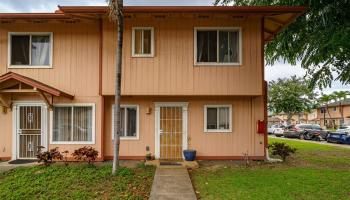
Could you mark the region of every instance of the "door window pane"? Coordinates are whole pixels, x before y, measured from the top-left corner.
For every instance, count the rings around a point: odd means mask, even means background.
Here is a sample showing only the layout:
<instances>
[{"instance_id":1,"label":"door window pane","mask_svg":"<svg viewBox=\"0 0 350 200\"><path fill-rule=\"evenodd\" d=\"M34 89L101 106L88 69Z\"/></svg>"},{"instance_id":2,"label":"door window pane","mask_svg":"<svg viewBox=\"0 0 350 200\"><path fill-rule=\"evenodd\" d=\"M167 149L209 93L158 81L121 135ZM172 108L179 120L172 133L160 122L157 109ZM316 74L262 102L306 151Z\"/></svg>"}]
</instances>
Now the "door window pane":
<instances>
[{"instance_id":1,"label":"door window pane","mask_svg":"<svg viewBox=\"0 0 350 200\"><path fill-rule=\"evenodd\" d=\"M28 35L12 35L11 38L11 65L29 65L29 48L30 36Z\"/></svg>"},{"instance_id":2,"label":"door window pane","mask_svg":"<svg viewBox=\"0 0 350 200\"><path fill-rule=\"evenodd\" d=\"M32 36L31 57L32 66L33 65L49 65L50 63L50 36Z\"/></svg>"},{"instance_id":3,"label":"door window pane","mask_svg":"<svg viewBox=\"0 0 350 200\"><path fill-rule=\"evenodd\" d=\"M207 108L207 129L217 129L217 108Z\"/></svg>"}]
</instances>

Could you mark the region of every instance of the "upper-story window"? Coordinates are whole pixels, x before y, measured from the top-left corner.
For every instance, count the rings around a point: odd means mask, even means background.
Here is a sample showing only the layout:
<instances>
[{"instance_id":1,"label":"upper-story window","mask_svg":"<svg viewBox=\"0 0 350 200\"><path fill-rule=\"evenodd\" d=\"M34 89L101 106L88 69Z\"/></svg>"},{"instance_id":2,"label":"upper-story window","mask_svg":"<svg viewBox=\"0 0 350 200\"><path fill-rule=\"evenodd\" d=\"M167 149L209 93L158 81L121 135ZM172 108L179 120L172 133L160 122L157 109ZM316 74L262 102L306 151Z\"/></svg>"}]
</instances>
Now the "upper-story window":
<instances>
[{"instance_id":1,"label":"upper-story window","mask_svg":"<svg viewBox=\"0 0 350 200\"><path fill-rule=\"evenodd\" d=\"M52 60L52 33L10 33L9 46L9 68L50 68Z\"/></svg>"},{"instance_id":2,"label":"upper-story window","mask_svg":"<svg viewBox=\"0 0 350 200\"><path fill-rule=\"evenodd\" d=\"M132 30L132 56L135 57L153 57L154 55L154 28L152 27L133 27Z\"/></svg>"},{"instance_id":3,"label":"upper-story window","mask_svg":"<svg viewBox=\"0 0 350 200\"><path fill-rule=\"evenodd\" d=\"M241 28L195 28L194 35L195 44L194 48L195 62L196 65L241 65L241 43Z\"/></svg>"}]
</instances>

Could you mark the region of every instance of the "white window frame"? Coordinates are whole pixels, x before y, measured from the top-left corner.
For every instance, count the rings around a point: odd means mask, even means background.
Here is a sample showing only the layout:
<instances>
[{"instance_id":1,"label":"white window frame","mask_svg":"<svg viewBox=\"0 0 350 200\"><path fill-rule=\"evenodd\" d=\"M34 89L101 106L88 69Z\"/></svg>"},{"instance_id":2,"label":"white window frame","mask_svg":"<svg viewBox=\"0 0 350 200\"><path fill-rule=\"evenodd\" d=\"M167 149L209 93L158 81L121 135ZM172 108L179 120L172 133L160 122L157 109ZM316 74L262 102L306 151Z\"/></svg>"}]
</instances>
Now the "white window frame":
<instances>
[{"instance_id":1,"label":"white window frame","mask_svg":"<svg viewBox=\"0 0 350 200\"><path fill-rule=\"evenodd\" d=\"M8 35L8 68L11 69L33 69L37 68L44 69L48 69L52 68L53 54L53 32L9 32ZM11 62L11 54L12 46L11 42L12 40L12 36L16 36L14 35L21 35L25 36L26 35L30 36L29 45L31 45L32 41L32 36L39 35L49 35L50 37L50 52L49 65L30 65L31 63L31 46L29 46L29 65L12 65Z\"/></svg>"},{"instance_id":2,"label":"white window frame","mask_svg":"<svg viewBox=\"0 0 350 200\"><path fill-rule=\"evenodd\" d=\"M132 57L154 57L154 27L132 27ZM140 53L142 54L136 54L135 51L135 31L136 29L147 30L151 30L151 52L150 54L146 54ZM142 33L142 50L143 52L143 47L144 43L143 42L144 39L143 34L143 30Z\"/></svg>"},{"instance_id":3,"label":"white window frame","mask_svg":"<svg viewBox=\"0 0 350 200\"><path fill-rule=\"evenodd\" d=\"M194 65L197 66L238 66L242 65L242 28L240 27L194 27ZM213 30L217 31L217 62L197 62L197 31L213 31ZM239 35L238 42L239 47L238 51L239 55L238 56L239 62L219 62L219 31L238 31Z\"/></svg>"},{"instance_id":4,"label":"white window frame","mask_svg":"<svg viewBox=\"0 0 350 200\"><path fill-rule=\"evenodd\" d=\"M207 133L227 133L232 132L232 106L231 104L227 104L225 105L222 104L218 105L204 105L204 132ZM229 110L229 129L207 129L207 109L210 108L224 108L222 107L227 108L228 106ZM219 116L217 113L217 124L219 121Z\"/></svg>"},{"instance_id":5,"label":"white window frame","mask_svg":"<svg viewBox=\"0 0 350 200\"><path fill-rule=\"evenodd\" d=\"M124 104L120 105L120 107L125 109L126 112L126 108L136 108L136 136L121 136L120 137L121 140L139 140L139 105L135 104ZM112 114L111 120L112 118L112 122L111 137L113 141L114 139L114 105L112 105ZM126 116L125 114L124 123L124 134L126 135L126 126L127 120L126 121Z\"/></svg>"},{"instance_id":6,"label":"white window frame","mask_svg":"<svg viewBox=\"0 0 350 200\"><path fill-rule=\"evenodd\" d=\"M95 103L75 103L71 104L54 104L53 107L92 107L92 140L90 141L53 141L53 110L54 109L50 110L50 144L95 144L95 135L96 127L95 129L96 119L96 107ZM72 128L72 132L73 134L73 130Z\"/></svg>"}]
</instances>

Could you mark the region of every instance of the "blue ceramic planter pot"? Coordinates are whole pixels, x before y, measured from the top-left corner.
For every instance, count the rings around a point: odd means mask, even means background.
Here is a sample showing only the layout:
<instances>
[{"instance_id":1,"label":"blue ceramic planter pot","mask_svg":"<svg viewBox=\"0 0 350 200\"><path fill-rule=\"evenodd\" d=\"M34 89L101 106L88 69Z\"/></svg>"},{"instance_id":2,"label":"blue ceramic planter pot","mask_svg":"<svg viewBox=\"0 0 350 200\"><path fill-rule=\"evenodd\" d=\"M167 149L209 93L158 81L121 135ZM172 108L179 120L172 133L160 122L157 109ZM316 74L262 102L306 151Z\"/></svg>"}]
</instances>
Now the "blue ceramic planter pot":
<instances>
[{"instance_id":1,"label":"blue ceramic planter pot","mask_svg":"<svg viewBox=\"0 0 350 200\"><path fill-rule=\"evenodd\" d=\"M194 161L196 157L196 150L184 150L183 153L186 161Z\"/></svg>"}]
</instances>

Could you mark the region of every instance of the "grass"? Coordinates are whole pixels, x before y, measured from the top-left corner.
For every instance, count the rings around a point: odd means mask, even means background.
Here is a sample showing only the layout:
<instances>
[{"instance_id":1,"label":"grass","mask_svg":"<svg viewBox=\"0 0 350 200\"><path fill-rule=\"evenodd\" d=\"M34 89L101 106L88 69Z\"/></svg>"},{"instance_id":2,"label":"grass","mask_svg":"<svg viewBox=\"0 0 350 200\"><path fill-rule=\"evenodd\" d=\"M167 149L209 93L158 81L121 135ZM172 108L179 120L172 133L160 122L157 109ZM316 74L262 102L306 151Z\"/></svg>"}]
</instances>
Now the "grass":
<instances>
[{"instance_id":1,"label":"grass","mask_svg":"<svg viewBox=\"0 0 350 200\"><path fill-rule=\"evenodd\" d=\"M155 168L141 165L134 169L121 167L115 176L111 176L111 165L106 163L98 166L83 164L72 164L68 166L60 165L27 167L19 168L0 174L0 199L148 199L154 174Z\"/></svg>"},{"instance_id":2,"label":"grass","mask_svg":"<svg viewBox=\"0 0 350 200\"><path fill-rule=\"evenodd\" d=\"M282 141L292 146L297 148L297 152L292 157L288 158L286 163L273 164L269 164L261 162L252 162L248 168L243 163L232 162L210 163L201 163L201 168L191 172L191 178L200 199L240 199L244 200L267 199L306 200L333 199L350 199L350 149L310 143L270 138L268 142Z\"/></svg>"}]
</instances>

